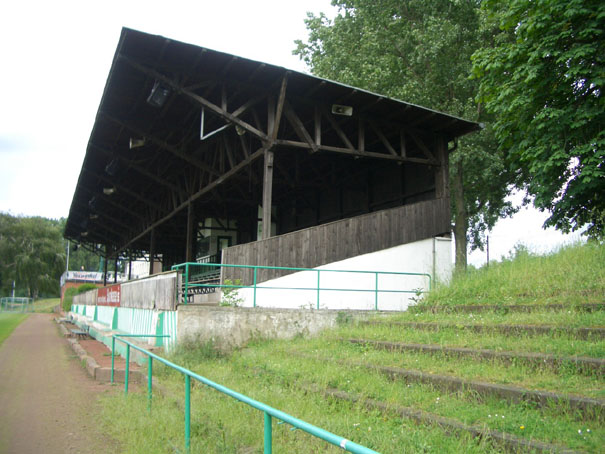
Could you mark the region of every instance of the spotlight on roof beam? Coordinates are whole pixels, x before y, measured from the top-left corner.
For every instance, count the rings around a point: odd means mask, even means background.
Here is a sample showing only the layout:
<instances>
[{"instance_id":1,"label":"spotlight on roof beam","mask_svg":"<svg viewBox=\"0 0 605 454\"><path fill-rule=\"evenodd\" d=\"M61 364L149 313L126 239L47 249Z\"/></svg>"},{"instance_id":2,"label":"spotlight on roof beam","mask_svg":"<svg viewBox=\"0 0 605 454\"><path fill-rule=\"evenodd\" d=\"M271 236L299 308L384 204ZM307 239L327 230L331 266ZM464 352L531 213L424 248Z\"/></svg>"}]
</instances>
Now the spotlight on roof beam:
<instances>
[{"instance_id":1,"label":"spotlight on roof beam","mask_svg":"<svg viewBox=\"0 0 605 454\"><path fill-rule=\"evenodd\" d=\"M98 219L99 216L96 214L90 214L89 217L90 220L94 220Z\"/></svg>"},{"instance_id":2,"label":"spotlight on roof beam","mask_svg":"<svg viewBox=\"0 0 605 454\"><path fill-rule=\"evenodd\" d=\"M331 110L332 114L346 116L352 116L353 112L353 108L354 107L341 105L333 104Z\"/></svg>"},{"instance_id":3,"label":"spotlight on roof beam","mask_svg":"<svg viewBox=\"0 0 605 454\"><path fill-rule=\"evenodd\" d=\"M162 107L165 103L170 93L170 88L165 85L159 81L156 80L149 96L147 99L147 103L155 107Z\"/></svg>"},{"instance_id":4,"label":"spotlight on roof beam","mask_svg":"<svg viewBox=\"0 0 605 454\"><path fill-rule=\"evenodd\" d=\"M145 138L130 138L129 144L129 148L132 149L141 147L145 145Z\"/></svg>"},{"instance_id":5,"label":"spotlight on roof beam","mask_svg":"<svg viewBox=\"0 0 605 454\"><path fill-rule=\"evenodd\" d=\"M116 192L116 188L114 187L104 187L103 189L103 193L106 195L111 195Z\"/></svg>"},{"instance_id":6,"label":"spotlight on roof beam","mask_svg":"<svg viewBox=\"0 0 605 454\"><path fill-rule=\"evenodd\" d=\"M113 159L105 168L105 172L111 176L115 176L119 168L119 162L117 159Z\"/></svg>"},{"instance_id":7,"label":"spotlight on roof beam","mask_svg":"<svg viewBox=\"0 0 605 454\"><path fill-rule=\"evenodd\" d=\"M83 237L87 237L88 235L88 231L83 231L85 232L81 232L80 236Z\"/></svg>"},{"instance_id":8,"label":"spotlight on roof beam","mask_svg":"<svg viewBox=\"0 0 605 454\"><path fill-rule=\"evenodd\" d=\"M246 130L242 127L236 124L235 129L238 136L243 136L245 134Z\"/></svg>"}]
</instances>

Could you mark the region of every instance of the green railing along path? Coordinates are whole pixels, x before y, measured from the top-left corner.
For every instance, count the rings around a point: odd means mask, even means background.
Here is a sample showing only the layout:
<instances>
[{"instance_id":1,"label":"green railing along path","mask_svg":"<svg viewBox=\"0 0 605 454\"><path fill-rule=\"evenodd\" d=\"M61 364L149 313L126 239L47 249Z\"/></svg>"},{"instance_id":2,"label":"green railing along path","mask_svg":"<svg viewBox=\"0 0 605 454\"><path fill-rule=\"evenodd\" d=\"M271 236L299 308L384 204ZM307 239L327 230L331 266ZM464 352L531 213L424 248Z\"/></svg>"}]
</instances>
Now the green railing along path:
<instances>
[{"instance_id":1,"label":"green railing along path","mask_svg":"<svg viewBox=\"0 0 605 454\"><path fill-rule=\"evenodd\" d=\"M183 286L184 304L187 304L189 290L195 288L225 288L242 289L246 288L253 289L253 307L257 306L257 289L266 290L295 290L314 291L317 295L316 309L320 309L320 292L332 291L349 292L375 293L374 309L378 311L378 298L380 293L397 293L408 294L427 293L423 290L413 289L380 289L379 284L379 276L385 275L396 276L415 276L428 278L428 291L432 289L432 279L430 274L426 273L349 270L338 270L311 268L245 265L206 263L196 263L185 263L172 266L170 270L183 272ZM317 273L317 285L313 287L285 287L259 286L257 279L258 269L267 270L276 270L300 272L310 272ZM253 285L244 285L209 283L199 283L191 282L191 276L205 275L202 273L192 274L192 271L199 267L206 268L213 271L219 268L253 269ZM322 273L350 273L375 276L373 289L361 289L322 287L320 285Z\"/></svg>"},{"instance_id":2,"label":"green railing along path","mask_svg":"<svg viewBox=\"0 0 605 454\"><path fill-rule=\"evenodd\" d=\"M122 337L154 337L152 336L134 335L130 336L122 335L113 335L112 344L112 359L115 351L115 340L124 343L126 347L125 393L128 394L128 362L130 358L130 347L148 356L148 408L151 412L152 388L152 361L155 360L183 374L185 379L184 437L185 448L186 452L190 453L191 399L191 379L196 380L222 393L263 412L264 422L264 454L272 454L272 422L274 418L306 432L333 445L337 446L348 452L362 454L378 454L377 452L301 420L214 382L191 371L175 364L151 352L133 344ZM113 379L113 360L112 362L112 383Z\"/></svg>"}]
</instances>

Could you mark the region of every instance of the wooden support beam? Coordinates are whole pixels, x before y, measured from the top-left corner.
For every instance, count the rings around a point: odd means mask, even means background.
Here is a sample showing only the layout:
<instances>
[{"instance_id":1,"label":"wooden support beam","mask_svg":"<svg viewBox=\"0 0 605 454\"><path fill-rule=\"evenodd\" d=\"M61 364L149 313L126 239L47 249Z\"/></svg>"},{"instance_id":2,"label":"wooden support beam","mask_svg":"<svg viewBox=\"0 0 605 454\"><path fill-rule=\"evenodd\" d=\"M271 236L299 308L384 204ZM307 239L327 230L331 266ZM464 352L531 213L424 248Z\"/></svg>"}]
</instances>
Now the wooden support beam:
<instances>
[{"instance_id":1,"label":"wooden support beam","mask_svg":"<svg viewBox=\"0 0 605 454\"><path fill-rule=\"evenodd\" d=\"M152 77L165 83L178 93L185 95L198 104L207 108L220 117L239 126L262 140L269 141L268 137L264 132L260 131L242 120L203 97L187 89L182 87L176 82L170 78L155 70L147 67L137 62L122 54L118 54L118 59L124 61L134 68Z\"/></svg>"},{"instance_id":2,"label":"wooden support beam","mask_svg":"<svg viewBox=\"0 0 605 454\"><path fill-rule=\"evenodd\" d=\"M447 143L444 137L437 137L437 157L439 160L439 165L436 169L435 174L435 186L436 198L444 198L449 199L450 195L449 182L449 155L447 149Z\"/></svg>"},{"instance_id":3,"label":"wooden support beam","mask_svg":"<svg viewBox=\"0 0 605 454\"><path fill-rule=\"evenodd\" d=\"M316 104L314 107L314 124L315 144L318 146L322 145L321 144L321 112L318 106Z\"/></svg>"},{"instance_id":4,"label":"wooden support beam","mask_svg":"<svg viewBox=\"0 0 605 454\"><path fill-rule=\"evenodd\" d=\"M383 133L379 127L372 121L369 121L370 125L380 140L387 149L391 155L397 156L398 154L397 153L387 138Z\"/></svg>"},{"instance_id":5,"label":"wooden support beam","mask_svg":"<svg viewBox=\"0 0 605 454\"><path fill-rule=\"evenodd\" d=\"M360 115L358 119L358 145L357 149L362 152L365 151L365 125L364 118Z\"/></svg>"},{"instance_id":6,"label":"wooden support beam","mask_svg":"<svg viewBox=\"0 0 605 454\"><path fill-rule=\"evenodd\" d=\"M133 169L142 175L147 177L155 182L163 185L169 188L173 191L178 193L182 191L178 186L162 177L154 174L148 170L142 167L117 153L112 152L92 142L91 141L90 146L110 156L114 159L118 159L123 162L127 164L128 167Z\"/></svg>"},{"instance_id":7,"label":"wooden support beam","mask_svg":"<svg viewBox=\"0 0 605 454\"><path fill-rule=\"evenodd\" d=\"M349 150L356 150L349 139L341 128L335 120L330 112L323 108L323 113L332 127L340 138L344 143Z\"/></svg>"},{"instance_id":8,"label":"wooden support beam","mask_svg":"<svg viewBox=\"0 0 605 454\"><path fill-rule=\"evenodd\" d=\"M400 153L402 157L406 157L407 155L407 150L406 143L405 132L402 128L400 131Z\"/></svg>"},{"instance_id":9,"label":"wooden support beam","mask_svg":"<svg viewBox=\"0 0 605 454\"><path fill-rule=\"evenodd\" d=\"M262 211L262 239L267 239L271 237L271 218L272 196L273 174L273 168L274 154L272 150L266 149L264 151L264 169L263 188Z\"/></svg>"},{"instance_id":10,"label":"wooden support beam","mask_svg":"<svg viewBox=\"0 0 605 454\"><path fill-rule=\"evenodd\" d=\"M202 170L206 171L215 176L219 175L219 172L206 164L196 159L174 146L139 129L124 119L117 117L102 111L99 114L114 122L123 126L128 129L133 133L142 137L145 137L148 141L156 146L169 152L192 165Z\"/></svg>"},{"instance_id":11,"label":"wooden support beam","mask_svg":"<svg viewBox=\"0 0 605 454\"><path fill-rule=\"evenodd\" d=\"M420 137L415 132L410 130L408 133L413 140L427 158L438 163L441 161L437 158L435 156L430 150L424 143Z\"/></svg>"},{"instance_id":12,"label":"wooden support beam","mask_svg":"<svg viewBox=\"0 0 605 454\"><path fill-rule=\"evenodd\" d=\"M108 252L109 246L107 245L105 245L104 264L104 272L103 285L106 286L107 284L108 264L107 265L108 256Z\"/></svg>"},{"instance_id":13,"label":"wooden support beam","mask_svg":"<svg viewBox=\"0 0 605 454\"><path fill-rule=\"evenodd\" d=\"M156 239L155 228L152 228L150 234L149 258L149 275L153 275L154 269L154 265L156 250Z\"/></svg>"},{"instance_id":14,"label":"wooden support beam","mask_svg":"<svg viewBox=\"0 0 605 454\"><path fill-rule=\"evenodd\" d=\"M314 153L318 150L318 146L312 138L303 123L295 112L290 105L286 101L285 108L285 114L288 120L294 129L296 133L301 140L306 142Z\"/></svg>"},{"instance_id":15,"label":"wooden support beam","mask_svg":"<svg viewBox=\"0 0 605 454\"><path fill-rule=\"evenodd\" d=\"M100 175L84 167L83 166L83 171L89 173L107 184L114 186L117 190L126 194L129 196L134 198L147 205L155 208L160 210L160 205L140 195L136 192L129 189L122 185L118 184L114 182L110 179L102 175Z\"/></svg>"},{"instance_id":16,"label":"wooden support beam","mask_svg":"<svg viewBox=\"0 0 605 454\"><path fill-rule=\"evenodd\" d=\"M282 79L277 105L276 107L275 118L272 131L270 131L271 141L273 142L276 140L278 133L285 101L286 90L287 88L288 72L286 72Z\"/></svg>"},{"instance_id":17,"label":"wooden support beam","mask_svg":"<svg viewBox=\"0 0 605 454\"><path fill-rule=\"evenodd\" d=\"M403 157L398 155L394 155L382 153L364 151L360 151L356 149L350 150L352 149L346 148L322 145L318 147L318 151L325 151L351 155L357 157L375 158L398 161L399 162L407 162L426 165L438 165L438 163L427 159L410 157ZM307 149L307 150L311 150L310 146L305 142L301 142L289 140L281 140L277 139L276 145Z\"/></svg>"},{"instance_id":18,"label":"wooden support beam","mask_svg":"<svg viewBox=\"0 0 605 454\"><path fill-rule=\"evenodd\" d=\"M191 262L195 261L195 252L194 250L195 240L197 232L195 228L195 215L193 207L193 203L189 203L187 209L187 225L185 258L185 262Z\"/></svg>"},{"instance_id":19,"label":"wooden support beam","mask_svg":"<svg viewBox=\"0 0 605 454\"><path fill-rule=\"evenodd\" d=\"M164 223L172 218L183 209L187 207L188 203L196 200L214 189L257 159L264 155L264 149L260 148L249 156L248 158L242 161L229 171L209 183L194 194L190 196L188 200L182 202L179 206L150 225L137 235L132 238L119 248L118 251L126 250L129 246L147 234L154 228Z\"/></svg>"}]
</instances>

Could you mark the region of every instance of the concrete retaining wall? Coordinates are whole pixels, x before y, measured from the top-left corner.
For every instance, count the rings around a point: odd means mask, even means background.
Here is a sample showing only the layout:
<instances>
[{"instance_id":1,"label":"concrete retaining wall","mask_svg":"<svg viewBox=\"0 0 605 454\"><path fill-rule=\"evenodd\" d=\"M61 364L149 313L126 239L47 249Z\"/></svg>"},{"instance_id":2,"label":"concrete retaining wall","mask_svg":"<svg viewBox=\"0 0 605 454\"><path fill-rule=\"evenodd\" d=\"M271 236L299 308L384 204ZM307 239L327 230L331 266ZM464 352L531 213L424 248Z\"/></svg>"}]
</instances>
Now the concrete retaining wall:
<instances>
[{"instance_id":1,"label":"concrete retaining wall","mask_svg":"<svg viewBox=\"0 0 605 454\"><path fill-rule=\"evenodd\" d=\"M341 322L356 319L365 318L376 313L347 311L287 309L215 307L181 305L178 309L177 326L177 343L188 342L204 342L211 341L218 349L225 350L243 346L252 339L259 338L287 339L300 335L307 337L316 335L322 330L335 327Z\"/></svg>"}]
</instances>

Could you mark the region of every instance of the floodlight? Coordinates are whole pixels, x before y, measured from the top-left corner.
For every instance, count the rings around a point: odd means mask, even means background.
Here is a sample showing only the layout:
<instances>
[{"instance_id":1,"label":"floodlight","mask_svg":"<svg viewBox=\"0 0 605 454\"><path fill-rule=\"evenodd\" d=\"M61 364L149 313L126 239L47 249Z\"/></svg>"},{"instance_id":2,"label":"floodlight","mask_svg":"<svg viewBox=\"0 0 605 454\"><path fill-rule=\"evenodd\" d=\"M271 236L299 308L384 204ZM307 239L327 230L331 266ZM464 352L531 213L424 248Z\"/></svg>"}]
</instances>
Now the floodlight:
<instances>
[{"instance_id":1,"label":"floodlight","mask_svg":"<svg viewBox=\"0 0 605 454\"><path fill-rule=\"evenodd\" d=\"M147 103L155 107L162 107L165 103L170 93L170 88L165 85L158 80L156 80L149 96L147 99Z\"/></svg>"},{"instance_id":2,"label":"floodlight","mask_svg":"<svg viewBox=\"0 0 605 454\"><path fill-rule=\"evenodd\" d=\"M141 147L145 145L145 138L130 138L129 144L129 148L132 149Z\"/></svg>"},{"instance_id":3,"label":"floodlight","mask_svg":"<svg viewBox=\"0 0 605 454\"><path fill-rule=\"evenodd\" d=\"M333 104L331 110L332 114L346 116L352 116L353 112L353 108L354 107L341 105Z\"/></svg>"},{"instance_id":4,"label":"floodlight","mask_svg":"<svg viewBox=\"0 0 605 454\"><path fill-rule=\"evenodd\" d=\"M116 188L114 187L104 187L103 189L103 193L106 195L111 195L116 192Z\"/></svg>"}]
</instances>

